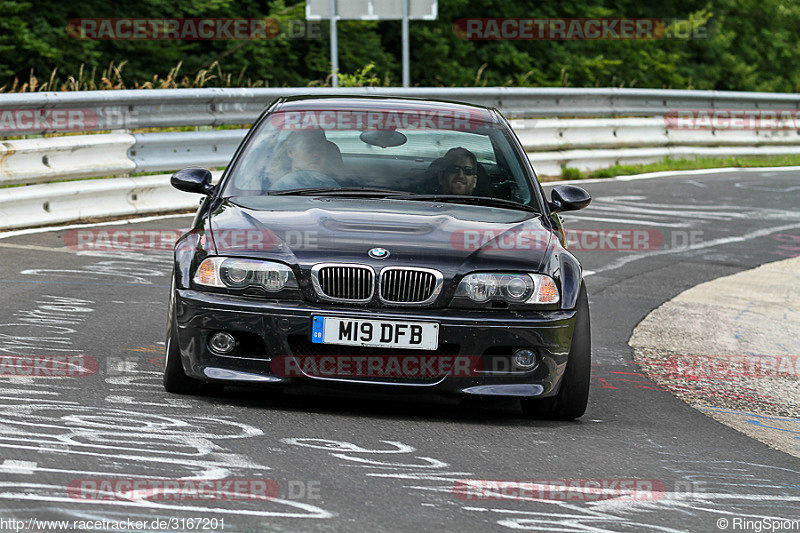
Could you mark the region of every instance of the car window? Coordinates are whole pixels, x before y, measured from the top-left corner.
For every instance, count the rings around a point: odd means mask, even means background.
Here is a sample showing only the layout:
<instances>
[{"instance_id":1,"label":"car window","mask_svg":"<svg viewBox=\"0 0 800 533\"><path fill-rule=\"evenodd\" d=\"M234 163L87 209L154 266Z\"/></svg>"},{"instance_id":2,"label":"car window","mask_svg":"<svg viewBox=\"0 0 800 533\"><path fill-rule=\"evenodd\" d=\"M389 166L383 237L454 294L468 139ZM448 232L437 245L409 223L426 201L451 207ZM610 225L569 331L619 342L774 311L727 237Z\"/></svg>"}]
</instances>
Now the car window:
<instances>
[{"instance_id":1,"label":"car window","mask_svg":"<svg viewBox=\"0 0 800 533\"><path fill-rule=\"evenodd\" d=\"M344 120L328 128L320 127L329 124L317 119L308 124L294 117L299 111L293 110L293 115L279 111L268 116L249 139L230 172L223 192L224 196L262 195L275 191L320 187L352 187L381 188L416 194L463 194L493 197L529 204L533 197L530 181L509 141L502 125L484 120L467 122L443 121L419 125L410 120L398 121L390 127L385 124L358 124L353 120ZM307 113L318 117L322 111L309 109ZM352 111L325 110L330 113L356 113Z\"/></svg>"}]
</instances>

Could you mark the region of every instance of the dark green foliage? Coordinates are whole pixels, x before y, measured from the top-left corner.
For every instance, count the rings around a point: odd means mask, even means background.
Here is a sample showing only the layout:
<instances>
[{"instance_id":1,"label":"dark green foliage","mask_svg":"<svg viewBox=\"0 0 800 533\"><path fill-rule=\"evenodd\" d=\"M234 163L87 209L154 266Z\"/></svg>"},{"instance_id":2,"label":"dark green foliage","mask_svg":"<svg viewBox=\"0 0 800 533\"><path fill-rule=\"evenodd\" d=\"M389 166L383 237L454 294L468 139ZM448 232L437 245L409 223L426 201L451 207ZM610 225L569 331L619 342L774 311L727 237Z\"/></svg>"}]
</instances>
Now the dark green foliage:
<instances>
[{"instance_id":1,"label":"dark green foliage","mask_svg":"<svg viewBox=\"0 0 800 533\"><path fill-rule=\"evenodd\" d=\"M800 71L795 68L800 56L800 3L783 0L717 0L678 0L658 4L631 0L514 0L440 0L438 21L411 21L412 83L421 86L602 86L800 92ZM73 39L67 32L67 24L73 18L132 17L274 18L284 22L304 18L304 1L289 0L83 0L77 3L60 0L0 0L0 89L24 90L169 86L285 86L326 85L329 72L328 22L318 23L320 39L181 41L162 40L134 41L119 40L99 41ZM469 41L460 39L453 30L453 21L468 17L544 18L549 17L634 17L706 20L706 38L644 41L624 40L590 41ZM400 84L400 21L339 23L340 67L351 83ZM68 77L78 78L82 68L84 83L68 82ZM365 77L362 68L374 64Z\"/></svg>"}]
</instances>

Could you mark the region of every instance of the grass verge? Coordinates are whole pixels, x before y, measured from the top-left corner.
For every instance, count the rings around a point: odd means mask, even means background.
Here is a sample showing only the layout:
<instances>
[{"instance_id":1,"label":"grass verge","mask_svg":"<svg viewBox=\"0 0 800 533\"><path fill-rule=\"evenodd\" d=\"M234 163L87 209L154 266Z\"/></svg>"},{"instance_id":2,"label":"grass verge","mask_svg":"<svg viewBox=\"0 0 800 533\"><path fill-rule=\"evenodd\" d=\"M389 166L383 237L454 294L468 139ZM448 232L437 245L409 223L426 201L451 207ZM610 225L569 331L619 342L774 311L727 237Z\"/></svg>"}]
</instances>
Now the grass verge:
<instances>
[{"instance_id":1,"label":"grass verge","mask_svg":"<svg viewBox=\"0 0 800 533\"><path fill-rule=\"evenodd\" d=\"M540 181L575 180L594 178L608 178L621 175L628 175L664 171L674 171L713 168L744 167L761 167L800 166L800 154L790 154L792 155L740 157L709 157L690 159L675 159L667 158L655 163L636 165L619 165L587 172L571 167L564 168L560 177L546 177Z\"/></svg>"}]
</instances>

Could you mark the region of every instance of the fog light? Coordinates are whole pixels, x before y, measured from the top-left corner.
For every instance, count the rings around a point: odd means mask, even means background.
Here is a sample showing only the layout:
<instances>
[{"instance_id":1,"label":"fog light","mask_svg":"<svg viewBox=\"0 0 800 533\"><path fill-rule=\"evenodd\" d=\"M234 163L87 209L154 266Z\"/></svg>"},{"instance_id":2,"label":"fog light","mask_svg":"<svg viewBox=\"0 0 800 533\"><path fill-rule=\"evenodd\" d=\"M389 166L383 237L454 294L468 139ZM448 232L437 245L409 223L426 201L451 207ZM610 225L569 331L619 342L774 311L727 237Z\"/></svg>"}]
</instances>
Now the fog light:
<instances>
[{"instance_id":1,"label":"fog light","mask_svg":"<svg viewBox=\"0 0 800 533\"><path fill-rule=\"evenodd\" d=\"M232 352L235 347L235 339L231 334L224 332L219 332L212 335L209 340L209 346L215 353L226 354Z\"/></svg>"},{"instance_id":2,"label":"fog light","mask_svg":"<svg viewBox=\"0 0 800 533\"><path fill-rule=\"evenodd\" d=\"M514 354L514 360L516 367L521 369L528 370L532 369L537 366L538 362L536 354L531 350L526 349L517 350Z\"/></svg>"}]
</instances>

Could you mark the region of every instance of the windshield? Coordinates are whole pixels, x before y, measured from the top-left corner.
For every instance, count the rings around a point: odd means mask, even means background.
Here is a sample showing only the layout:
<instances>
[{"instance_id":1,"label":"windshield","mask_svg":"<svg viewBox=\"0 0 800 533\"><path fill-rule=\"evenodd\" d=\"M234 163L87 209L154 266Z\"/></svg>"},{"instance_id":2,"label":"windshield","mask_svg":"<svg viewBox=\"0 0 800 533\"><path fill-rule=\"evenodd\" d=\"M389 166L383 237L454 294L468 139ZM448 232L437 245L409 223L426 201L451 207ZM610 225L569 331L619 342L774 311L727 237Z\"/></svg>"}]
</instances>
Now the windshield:
<instances>
[{"instance_id":1,"label":"windshield","mask_svg":"<svg viewBox=\"0 0 800 533\"><path fill-rule=\"evenodd\" d=\"M458 195L499 199L535 206L533 188L501 124L486 121L480 113L464 115L464 111L434 110L415 114L407 109L353 110L318 109L300 110L274 112L262 122L244 149L227 179L223 193L224 197L262 195L301 189L379 189L411 195Z\"/></svg>"}]
</instances>

